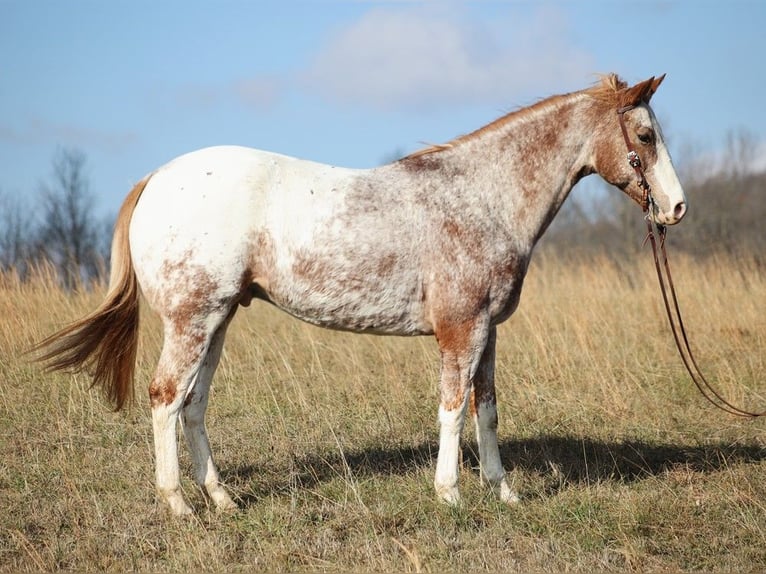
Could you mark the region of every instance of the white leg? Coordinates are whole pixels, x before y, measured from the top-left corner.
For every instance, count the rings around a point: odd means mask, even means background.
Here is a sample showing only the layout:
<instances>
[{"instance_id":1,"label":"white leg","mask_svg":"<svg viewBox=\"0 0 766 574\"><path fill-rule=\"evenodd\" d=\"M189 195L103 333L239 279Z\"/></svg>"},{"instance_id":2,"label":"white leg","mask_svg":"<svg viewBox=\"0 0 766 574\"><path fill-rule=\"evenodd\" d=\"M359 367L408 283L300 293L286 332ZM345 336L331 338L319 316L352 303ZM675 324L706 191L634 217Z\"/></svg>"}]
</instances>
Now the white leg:
<instances>
[{"instance_id":1,"label":"white leg","mask_svg":"<svg viewBox=\"0 0 766 574\"><path fill-rule=\"evenodd\" d=\"M481 403L476 406L475 420L477 441L479 450L480 466L482 479L488 483L498 495L501 500L508 503L514 503L520 501L517 495L510 487L500 457L497 439L497 414L496 403Z\"/></svg>"},{"instance_id":2,"label":"white leg","mask_svg":"<svg viewBox=\"0 0 766 574\"><path fill-rule=\"evenodd\" d=\"M187 394L184 403L181 421L194 464L196 481L199 486L204 489L220 510L236 510L236 505L221 484L217 468L214 462L204 421L212 378L219 362L228 321L216 331L211 342L206 357L202 364L194 384Z\"/></svg>"},{"instance_id":3,"label":"white leg","mask_svg":"<svg viewBox=\"0 0 766 574\"><path fill-rule=\"evenodd\" d=\"M494 377L495 363L496 327L491 327L487 340L487 344L481 357L480 363L473 381L472 408L475 423L480 463L480 474L483 481L487 482L504 502L513 503L519 501L518 497L511 489L508 484L506 474L500 458L497 436L497 429L498 423Z\"/></svg>"},{"instance_id":4,"label":"white leg","mask_svg":"<svg viewBox=\"0 0 766 574\"><path fill-rule=\"evenodd\" d=\"M159 362L149 389L152 412L156 463L156 487L161 500L165 501L175 515L184 515L192 512L181 492L176 428L185 399L193 392L193 386L206 354L215 328L223 322L225 316L216 322L213 317L205 317L198 321L189 320L182 328L170 321L166 322L164 332L165 338Z\"/></svg>"},{"instance_id":5,"label":"white leg","mask_svg":"<svg viewBox=\"0 0 766 574\"><path fill-rule=\"evenodd\" d=\"M156 487L161 500L167 504L174 515L180 516L192 513L192 509L186 502L181 492L177 449L176 426L180 403L173 403L169 405L159 404L152 407L152 415L154 436L156 475Z\"/></svg>"},{"instance_id":6,"label":"white leg","mask_svg":"<svg viewBox=\"0 0 766 574\"><path fill-rule=\"evenodd\" d=\"M457 504L460 500L458 485L458 472L460 440L471 390L471 382L480 364L480 358L487 343L489 325L487 316L480 316L470 321L455 323L447 320L440 324L435 331L441 355L441 376L440 380L441 400L439 409L440 433L440 443L434 484L437 495L448 504Z\"/></svg>"},{"instance_id":7,"label":"white leg","mask_svg":"<svg viewBox=\"0 0 766 574\"><path fill-rule=\"evenodd\" d=\"M441 499L450 504L458 504L460 500L458 484L458 472L460 441L461 434L464 424L468 401L469 393L466 392L462 403L459 407L449 411L441 404L439 408L440 439L434 485L437 494Z\"/></svg>"}]
</instances>

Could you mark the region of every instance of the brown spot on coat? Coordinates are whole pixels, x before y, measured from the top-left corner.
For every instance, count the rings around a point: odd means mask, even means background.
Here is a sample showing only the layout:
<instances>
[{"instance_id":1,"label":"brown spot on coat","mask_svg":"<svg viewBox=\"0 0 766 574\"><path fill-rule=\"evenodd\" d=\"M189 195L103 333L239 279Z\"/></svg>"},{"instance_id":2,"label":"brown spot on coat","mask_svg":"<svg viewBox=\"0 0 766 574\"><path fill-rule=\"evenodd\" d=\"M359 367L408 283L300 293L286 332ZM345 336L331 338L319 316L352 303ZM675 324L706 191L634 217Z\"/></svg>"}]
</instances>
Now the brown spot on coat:
<instances>
[{"instance_id":1,"label":"brown spot on coat","mask_svg":"<svg viewBox=\"0 0 766 574\"><path fill-rule=\"evenodd\" d=\"M215 299L219 284L212 275L201 266L191 266L185 260L165 262L160 271L166 284L175 286L175 290L170 291L166 301L159 302L167 321L171 324L176 334L192 346L201 344L206 336L204 329L194 326L195 319L203 318L223 303ZM186 260L191 259L191 251L186 254Z\"/></svg>"},{"instance_id":2,"label":"brown spot on coat","mask_svg":"<svg viewBox=\"0 0 766 574\"><path fill-rule=\"evenodd\" d=\"M416 153L399 160L399 164L405 168L408 172L415 173L430 172L438 170L442 168L442 163L440 158L430 155L419 155Z\"/></svg>"},{"instance_id":3,"label":"brown spot on coat","mask_svg":"<svg viewBox=\"0 0 766 574\"><path fill-rule=\"evenodd\" d=\"M374 262L374 271L377 276L382 278L391 275L399 258L396 254L390 253L382 256Z\"/></svg>"},{"instance_id":4,"label":"brown spot on coat","mask_svg":"<svg viewBox=\"0 0 766 574\"><path fill-rule=\"evenodd\" d=\"M463 231L461 227L457 222L452 219L446 219L442 224L442 228L446 235L452 238L456 239L460 239L463 235Z\"/></svg>"},{"instance_id":5,"label":"brown spot on coat","mask_svg":"<svg viewBox=\"0 0 766 574\"><path fill-rule=\"evenodd\" d=\"M177 380L171 377L163 375L156 375L150 384L149 389L150 405L154 407L161 405L169 405L175 400L177 392Z\"/></svg>"},{"instance_id":6,"label":"brown spot on coat","mask_svg":"<svg viewBox=\"0 0 766 574\"><path fill-rule=\"evenodd\" d=\"M462 407L465 399L465 393L469 390L468 372L472 338L474 334L476 321L471 319L459 323L445 322L436 326L435 334L440 351L442 363L441 384L441 404L445 410L450 411Z\"/></svg>"},{"instance_id":7,"label":"brown spot on coat","mask_svg":"<svg viewBox=\"0 0 766 574\"><path fill-rule=\"evenodd\" d=\"M329 262L312 254L307 254L301 251L296 254L292 267L293 276L308 283L320 285L329 279L332 275L333 267Z\"/></svg>"}]
</instances>

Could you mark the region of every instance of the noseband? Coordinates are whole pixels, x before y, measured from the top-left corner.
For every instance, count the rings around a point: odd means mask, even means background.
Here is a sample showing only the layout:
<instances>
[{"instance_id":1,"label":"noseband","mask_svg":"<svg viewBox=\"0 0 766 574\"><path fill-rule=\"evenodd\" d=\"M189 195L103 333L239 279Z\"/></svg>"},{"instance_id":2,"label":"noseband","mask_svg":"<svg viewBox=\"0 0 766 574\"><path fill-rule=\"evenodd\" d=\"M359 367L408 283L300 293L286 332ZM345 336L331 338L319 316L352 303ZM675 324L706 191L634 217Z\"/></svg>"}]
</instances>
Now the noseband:
<instances>
[{"instance_id":1,"label":"noseband","mask_svg":"<svg viewBox=\"0 0 766 574\"><path fill-rule=\"evenodd\" d=\"M618 109L617 112L622 133L628 150L627 159L637 176L639 186L643 192L640 204L644 212L648 212L650 204L654 202L651 195L651 188L646 178L641 160L633 145L628 133L624 118L625 113L636 108L636 105L629 105Z\"/></svg>"},{"instance_id":2,"label":"noseband","mask_svg":"<svg viewBox=\"0 0 766 574\"><path fill-rule=\"evenodd\" d=\"M628 150L627 159L636 174L639 186L643 192L640 204L645 214L648 232L646 239L651 243L655 266L665 307L673 336L678 350L686 369L699 391L711 404L730 414L747 418L754 418L766 416L766 411L756 412L745 410L733 404L726 399L710 384L701 371L691 350L676 294L665 247L666 227L655 222L649 211L650 206L654 204L650 185L646 179L641 160L630 139L624 118L625 113L637 107L636 105L628 105L617 110L621 130ZM661 266L655 234L655 228L659 239L659 249L662 255L663 265ZM666 279L663 277L663 266Z\"/></svg>"}]
</instances>

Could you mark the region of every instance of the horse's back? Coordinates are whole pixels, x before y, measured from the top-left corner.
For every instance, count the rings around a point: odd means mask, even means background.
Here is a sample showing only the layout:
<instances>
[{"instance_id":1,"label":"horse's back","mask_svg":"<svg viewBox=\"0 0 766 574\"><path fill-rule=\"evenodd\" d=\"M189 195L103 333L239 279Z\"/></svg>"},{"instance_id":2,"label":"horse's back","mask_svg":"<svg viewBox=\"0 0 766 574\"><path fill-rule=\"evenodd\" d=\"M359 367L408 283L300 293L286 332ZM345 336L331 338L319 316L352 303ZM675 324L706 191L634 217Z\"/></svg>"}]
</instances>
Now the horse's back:
<instances>
[{"instance_id":1,"label":"horse's back","mask_svg":"<svg viewBox=\"0 0 766 574\"><path fill-rule=\"evenodd\" d=\"M222 215L230 221L232 213L241 213L247 207L258 214L258 202L273 202L278 194L295 195L304 191L314 183L320 186L322 180L347 178L352 175L354 171L251 148L236 146L218 146L198 150L182 155L159 168L152 174L140 201L139 207L141 211L169 214L174 214L182 204L187 216L201 216L203 220Z\"/></svg>"},{"instance_id":2,"label":"horse's back","mask_svg":"<svg viewBox=\"0 0 766 574\"><path fill-rule=\"evenodd\" d=\"M140 283L154 309L168 307L167 299L181 299L192 290L205 291L211 301L248 301L249 294L257 293L291 314L310 322L332 328L406 334L429 331L422 307L422 280L416 248L420 232L407 222L408 207L399 196L392 198L392 186L377 179L374 171L340 168L247 148L219 147L200 150L178 158L153 173L136 207L130 229L131 251Z\"/></svg>"},{"instance_id":3,"label":"horse's back","mask_svg":"<svg viewBox=\"0 0 766 574\"><path fill-rule=\"evenodd\" d=\"M311 208L307 203L309 198L323 191L322 181L348 178L352 171L245 147L220 146L198 150L179 157L156 170L151 176L134 212L131 227L131 241L134 251L139 250L142 244L155 244L148 249L156 249L156 242L164 238L184 249L215 243L219 249L232 248L232 241L255 228L267 225L269 218L282 217L281 210L296 216L302 207ZM331 182L323 187L333 187Z\"/></svg>"}]
</instances>

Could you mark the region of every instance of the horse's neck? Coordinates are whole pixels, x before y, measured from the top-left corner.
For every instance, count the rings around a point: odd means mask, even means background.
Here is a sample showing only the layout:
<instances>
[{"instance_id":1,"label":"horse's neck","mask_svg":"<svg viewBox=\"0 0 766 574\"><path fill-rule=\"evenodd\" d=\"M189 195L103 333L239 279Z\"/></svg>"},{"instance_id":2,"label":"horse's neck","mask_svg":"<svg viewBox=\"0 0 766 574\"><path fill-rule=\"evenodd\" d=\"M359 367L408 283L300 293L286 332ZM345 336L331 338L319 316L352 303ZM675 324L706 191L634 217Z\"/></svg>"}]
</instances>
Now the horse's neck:
<instances>
[{"instance_id":1,"label":"horse's neck","mask_svg":"<svg viewBox=\"0 0 766 574\"><path fill-rule=\"evenodd\" d=\"M465 186L472 193L481 194L483 203L493 210L492 216L503 220L506 231L513 237L519 248L531 250L558 211L571 189L582 177L591 173L589 149L593 126L592 109L587 98L577 93L567 96L559 96L507 116L469 136L457 141L450 149L433 155L443 155L443 170L466 174L470 181ZM420 161L430 161L424 155Z\"/></svg>"}]
</instances>

